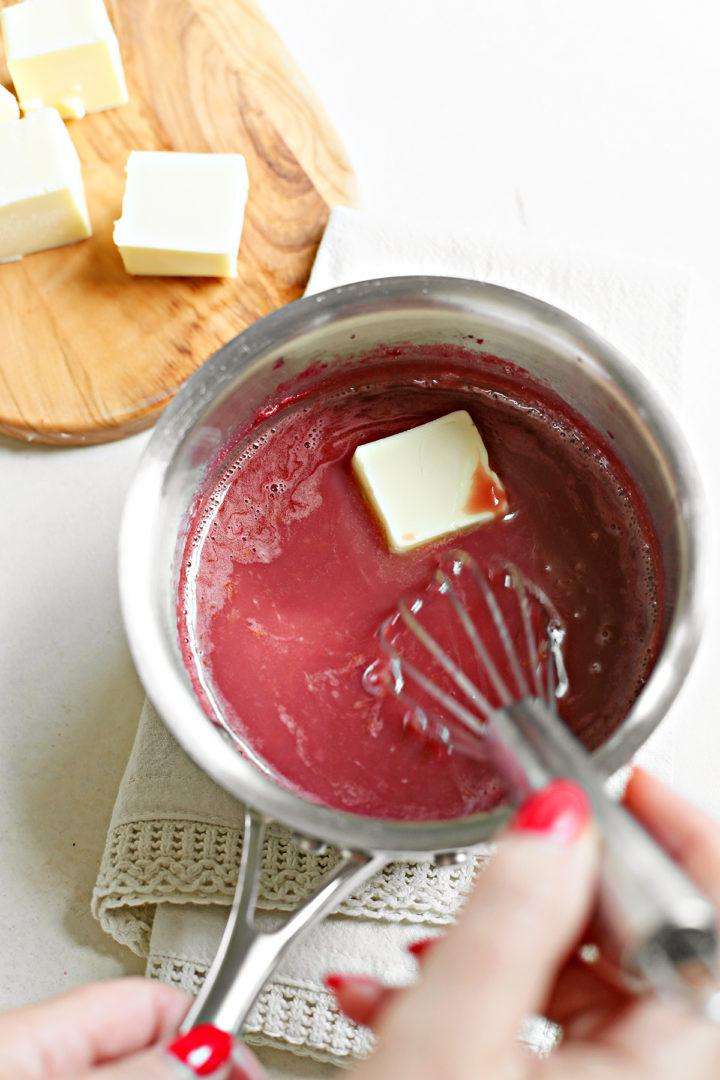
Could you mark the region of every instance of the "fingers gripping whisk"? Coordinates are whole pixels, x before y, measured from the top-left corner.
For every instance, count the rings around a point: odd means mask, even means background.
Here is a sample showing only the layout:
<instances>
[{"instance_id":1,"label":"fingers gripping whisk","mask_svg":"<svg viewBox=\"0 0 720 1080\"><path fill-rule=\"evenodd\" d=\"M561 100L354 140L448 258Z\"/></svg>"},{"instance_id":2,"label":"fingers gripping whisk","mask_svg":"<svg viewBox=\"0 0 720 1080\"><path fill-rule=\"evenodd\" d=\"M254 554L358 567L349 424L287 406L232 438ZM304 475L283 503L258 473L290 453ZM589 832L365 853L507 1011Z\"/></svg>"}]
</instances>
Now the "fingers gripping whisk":
<instances>
[{"instance_id":1,"label":"fingers gripping whisk","mask_svg":"<svg viewBox=\"0 0 720 1080\"><path fill-rule=\"evenodd\" d=\"M380 641L388 660L377 681L408 704L405 723L429 740L479 759L490 760L505 782L510 799L516 802L557 776L573 779L584 788L592 804L595 826L603 838L601 876L598 900L599 917L627 969L642 976L661 993L684 997L707 1016L716 1015L720 993L718 978L718 944L714 907L631 816L608 797L591 758L558 717L556 703L569 689L562 656L565 630L548 597L510 564L482 569L464 551L456 551L440 564L427 591L411 601L402 601L380 629Z\"/></svg>"}]
</instances>

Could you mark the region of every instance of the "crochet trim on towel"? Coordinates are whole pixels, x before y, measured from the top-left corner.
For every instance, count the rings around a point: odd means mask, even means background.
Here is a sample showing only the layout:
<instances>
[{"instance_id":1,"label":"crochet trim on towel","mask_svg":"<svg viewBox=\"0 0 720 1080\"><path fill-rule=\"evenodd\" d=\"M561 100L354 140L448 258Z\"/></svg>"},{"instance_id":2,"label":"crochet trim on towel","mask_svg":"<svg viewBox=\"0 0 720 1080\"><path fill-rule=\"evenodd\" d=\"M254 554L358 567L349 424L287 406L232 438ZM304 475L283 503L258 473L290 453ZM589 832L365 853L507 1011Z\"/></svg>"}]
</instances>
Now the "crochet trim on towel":
<instances>
[{"instance_id":1,"label":"crochet trim on towel","mask_svg":"<svg viewBox=\"0 0 720 1080\"><path fill-rule=\"evenodd\" d=\"M93 897L93 913L105 931L143 957L147 956L155 907L159 902L230 905L235 888L242 844L242 830L219 825L174 819L123 823L112 830L107 843ZM392 863L337 909L339 914L354 918L421 923L438 926L451 923L476 871L485 862L482 855L457 866L440 870L431 863ZM270 911L291 911L310 894L319 879L338 861L338 853L330 848L323 854L303 852L292 842L289 832L275 825L266 839L257 908Z\"/></svg>"}]
</instances>

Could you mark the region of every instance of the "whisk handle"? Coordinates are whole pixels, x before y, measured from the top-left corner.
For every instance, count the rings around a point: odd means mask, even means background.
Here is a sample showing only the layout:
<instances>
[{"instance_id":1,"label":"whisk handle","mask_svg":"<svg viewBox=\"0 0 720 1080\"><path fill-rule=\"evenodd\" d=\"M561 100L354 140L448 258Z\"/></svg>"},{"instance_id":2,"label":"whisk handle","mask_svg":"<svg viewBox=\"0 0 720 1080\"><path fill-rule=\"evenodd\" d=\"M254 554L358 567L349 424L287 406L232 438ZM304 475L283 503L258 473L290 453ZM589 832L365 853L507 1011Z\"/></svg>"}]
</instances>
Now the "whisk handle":
<instances>
[{"instance_id":1,"label":"whisk handle","mask_svg":"<svg viewBox=\"0 0 720 1080\"><path fill-rule=\"evenodd\" d=\"M720 1019L720 986L718 982L718 940L715 908L697 887L623 807L609 797L588 753L543 701L529 697L492 715L487 731L490 745L494 748L497 763L518 799L556 777L567 777L581 784L590 799L597 826L604 840L598 914L616 946L624 966L647 979L659 991L692 996L713 1019Z\"/></svg>"}]
</instances>

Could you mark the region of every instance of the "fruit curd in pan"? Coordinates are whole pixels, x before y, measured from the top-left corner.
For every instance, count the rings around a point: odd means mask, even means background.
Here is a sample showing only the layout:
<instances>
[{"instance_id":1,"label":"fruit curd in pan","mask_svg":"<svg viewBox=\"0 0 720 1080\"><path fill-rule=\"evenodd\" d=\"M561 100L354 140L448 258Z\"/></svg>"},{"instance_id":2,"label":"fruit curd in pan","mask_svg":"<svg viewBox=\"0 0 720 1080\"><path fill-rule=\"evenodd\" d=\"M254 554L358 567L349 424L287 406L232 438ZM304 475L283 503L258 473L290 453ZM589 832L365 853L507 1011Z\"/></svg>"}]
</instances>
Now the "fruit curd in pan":
<instances>
[{"instance_id":1,"label":"fruit curd in pan","mask_svg":"<svg viewBox=\"0 0 720 1080\"><path fill-rule=\"evenodd\" d=\"M377 629L402 595L423 590L443 554L459 545L453 535L403 553L392 553L352 473L351 460L356 446L400 432L460 409L468 410L483 439L491 466L506 488L507 510L502 516L462 534L462 545L481 565L497 557L513 563L548 595L565 626L564 660L570 687L558 705L563 720L591 751L603 743L625 716L648 677L663 638L663 582L655 535L642 499L611 445L549 390L533 383L521 369L487 357L487 368L470 374L462 349L438 349L435 363L429 345L415 368L412 359L389 368L369 356L358 370L329 374L322 388L285 387L219 457L210 484L199 494L189 522L179 584L178 627L184 661L206 713L233 735L239 750L286 788L305 798L342 811L393 820L447 819L490 810L506 800L505 787L490 763L445 751L409 734L403 725L404 706L390 695L374 697L363 686L363 674L378 657Z\"/></svg>"}]
</instances>

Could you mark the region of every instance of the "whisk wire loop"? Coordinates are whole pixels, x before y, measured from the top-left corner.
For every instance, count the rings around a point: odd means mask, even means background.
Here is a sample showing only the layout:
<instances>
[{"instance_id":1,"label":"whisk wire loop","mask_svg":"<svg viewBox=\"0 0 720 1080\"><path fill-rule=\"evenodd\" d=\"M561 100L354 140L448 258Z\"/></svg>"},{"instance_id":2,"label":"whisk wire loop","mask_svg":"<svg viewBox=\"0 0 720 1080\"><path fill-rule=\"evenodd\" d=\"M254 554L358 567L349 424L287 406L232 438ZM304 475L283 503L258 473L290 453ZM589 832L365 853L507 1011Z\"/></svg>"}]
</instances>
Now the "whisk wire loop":
<instances>
[{"instance_id":1,"label":"whisk wire loop","mask_svg":"<svg viewBox=\"0 0 720 1080\"><path fill-rule=\"evenodd\" d=\"M517 571L515 567L509 567L508 572L512 579L518 600L523 627L525 634L525 641L530 659L530 669L533 675L535 696L539 698L544 698L543 688L541 680L541 666L538 651L536 634L533 630L527 589L524 578ZM548 701L550 696L548 692Z\"/></svg>"},{"instance_id":2,"label":"whisk wire loop","mask_svg":"<svg viewBox=\"0 0 720 1080\"><path fill-rule=\"evenodd\" d=\"M506 706L511 704L512 699L507 685L501 676L487 648L485 643L467 609L458 596L453 583L451 579L445 571L440 568L436 571L435 580L448 596L458 618L474 649L484 666L502 705Z\"/></svg>"},{"instance_id":3,"label":"whisk wire loop","mask_svg":"<svg viewBox=\"0 0 720 1080\"><path fill-rule=\"evenodd\" d=\"M458 550L451 553L450 558L469 571L481 593L490 613L494 627L500 638L504 651L517 685L517 694L513 697L505 684L505 693L501 702L503 708L518 698L529 696L530 691L519 661L507 624L496 597L491 588L486 577L481 571L474 559L466 552ZM508 564L504 569L510 575L517 594L522 577L512 564Z\"/></svg>"},{"instance_id":4,"label":"whisk wire loop","mask_svg":"<svg viewBox=\"0 0 720 1080\"><path fill-rule=\"evenodd\" d=\"M403 657L391 640L391 635L397 616L393 616L384 622L380 631L380 640L391 661L390 672L393 682L393 691L415 709L418 715L427 719L427 712L408 689L408 677L415 683L444 710L452 715L472 733L467 742L470 750L475 746L477 737L485 735L485 725L481 719L440 687L435 681L427 676L409 660ZM398 614L410 629L418 635L428 649L435 656L439 653L445 655L437 643L412 614L402 601L398 609ZM440 734L440 740L447 743L449 736L447 730L441 731L440 722L436 721L433 734ZM485 711L488 715L493 709L477 689L473 688L477 697L482 698L486 707ZM465 680L471 688L470 680Z\"/></svg>"},{"instance_id":5,"label":"whisk wire loop","mask_svg":"<svg viewBox=\"0 0 720 1080\"><path fill-rule=\"evenodd\" d=\"M404 601L399 602L398 613L405 624L450 677L454 683L485 718L492 713L493 707L487 698L472 681L457 665L413 613ZM457 706L457 702L443 691L431 680L420 674L415 666L403 659L402 664L408 672L413 672L413 676L423 688L438 700L442 699L443 703L450 702ZM419 673L422 679L417 679Z\"/></svg>"}]
</instances>

